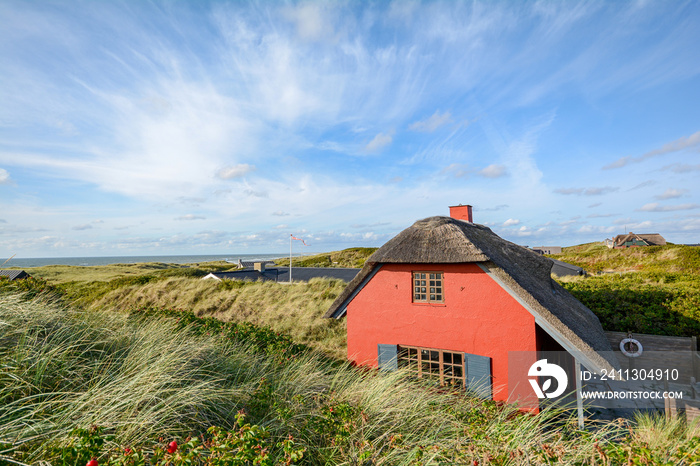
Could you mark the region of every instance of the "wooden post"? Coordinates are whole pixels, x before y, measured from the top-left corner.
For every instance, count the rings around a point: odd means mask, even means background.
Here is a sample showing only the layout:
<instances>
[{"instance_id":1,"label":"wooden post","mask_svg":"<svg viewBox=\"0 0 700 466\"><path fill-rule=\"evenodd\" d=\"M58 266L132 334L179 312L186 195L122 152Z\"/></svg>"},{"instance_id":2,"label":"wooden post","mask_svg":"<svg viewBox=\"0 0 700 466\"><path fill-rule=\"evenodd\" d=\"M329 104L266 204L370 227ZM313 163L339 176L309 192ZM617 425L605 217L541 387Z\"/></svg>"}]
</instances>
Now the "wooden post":
<instances>
[{"instance_id":1,"label":"wooden post","mask_svg":"<svg viewBox=\"0 0 700 466\"><path fill-rule=\"evenodd\" d=\"M582 394L581 366L579 361L575 359L575 366L576 388L577 411L578 417L578 424L579 428L583 429L584 425L583 405Z\"/></svg>"},{"instance_id":2,"label":"wooden post","mask_svg":"<svg viewBox=\"0 0 700 466\"><path fill-rule=\"evenodd\" d=\"M669 420L675 417L676 411L675 400L668 398L664 398L664 405L665 419ZM669 387L668 384L668 380L664 379L664 391L668 392Z\"/></svg>"},{"instance_id":3,"label":"wooden post","mask_svg":"<svg viewBox=\"0 0 700 466\"><path fill-rule=\"evenodd\" d=\"M696 383L696 379L695 377L691 377L690 379L691 389L691 395L692 399L696 399L697 397L696 389L695 387Z\"/></svg>"},{"instance_id":4,"label":"wooden post","mask_svg":"<svg viewBox=\"0 0 700 466\"><path fill-rule=\"evenodd\" d=\"M293 235L290 234L290 254L289 273L289 282L291 285L292 281L292 239Z\"/></svg>"},{"instance_id":5,"label":"wooden post","mask_svg":"<svg viewBox=\"0 0 700 466\"><path fill-rule=\"evenodd\" d=\"M697 347L697 340L696 336L692 336L691 350L692 366L693 377L697 379L698 377L698 365L697 360L698 356Z\"/></svg>"}]
</instances>

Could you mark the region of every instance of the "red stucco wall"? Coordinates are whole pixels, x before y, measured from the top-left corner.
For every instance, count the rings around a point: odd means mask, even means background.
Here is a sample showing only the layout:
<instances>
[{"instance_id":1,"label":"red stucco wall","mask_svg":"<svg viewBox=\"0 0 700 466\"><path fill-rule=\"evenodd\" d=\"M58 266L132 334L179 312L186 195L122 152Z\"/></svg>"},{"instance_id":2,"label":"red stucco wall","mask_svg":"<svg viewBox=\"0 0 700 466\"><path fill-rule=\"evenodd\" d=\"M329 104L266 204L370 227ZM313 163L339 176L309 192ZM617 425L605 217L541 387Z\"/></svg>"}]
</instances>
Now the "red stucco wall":
<instances>
[{"instance_id":1,"label":"red stucco wall","mask_svg":"<svg viewBox=\"0 0 700 466\"><path fill-rule=\"evenodd\" d=\"M508 401L508 351L536 351L536 326L534 317L482 270L475 264L463 264L427 266L419 265L385 264L350 303L347 308L348 358L358 364L377 366L377 344L392 344L417 346L463 352L492 357L492 367L494 400ZM444 304L412 304L412 271L444 271ZM532 389L528 386L509 395L519 397L532 398Z\"/></svg>"}]
</instances>

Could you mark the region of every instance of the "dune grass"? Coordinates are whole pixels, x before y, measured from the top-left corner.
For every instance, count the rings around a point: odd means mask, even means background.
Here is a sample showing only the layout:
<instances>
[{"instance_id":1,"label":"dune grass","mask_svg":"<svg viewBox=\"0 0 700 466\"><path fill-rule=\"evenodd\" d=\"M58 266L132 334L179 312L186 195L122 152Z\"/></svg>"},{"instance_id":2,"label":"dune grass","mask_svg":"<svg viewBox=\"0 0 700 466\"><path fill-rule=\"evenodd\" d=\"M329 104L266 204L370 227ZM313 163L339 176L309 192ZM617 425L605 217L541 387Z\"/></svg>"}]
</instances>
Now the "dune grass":
<instances>
[{"instance_id":1,"label":"dune grass","mask_svg":"<svg viewBox=\"0 0 700 466\"><path fill-rule=\"evenodd\" d=\"M98 299L90 301L90 308L106 308L116 310L142 307L175 308L185 309L201 317L205 316L214 317L222 321L247 322L268 327L291 336L296 342L308 345L339 359L344 359L346 355L346 325L344 320L325 319L321 318L333 301L344 289L345 283L339 280L315 278L306 283L283 284L272 282L262 282L202 280L197 278L174 277L165 279L116 287Z\"/></svg>"},{"instance_id":2,"label":"dune grass","mask_svg":"<svg viewBox=\"0 0 700 466\"><path fill-rule=\"evenodd\" d=\"M314 352L263 351L224 332L198 333L196 319L183 326L174 318L156 314L123 313L101 310L78 310L38 299L28 301L17 295L3 294L0 303L0 456L24 463L55 460L60 447L70 443L73 429L99 425L112 435L102 451L102 459L129 446L151 445L161 436L168 439L200 434L213 424L227 429L235 425L237 410L244 409L252 423L265 427L272 437L272 455L282 456L275 442L292 437L297 445L306 449L303 464L473 464L621 464L629 459L635 464L675 464L699 459L699 439L680 422L645 417L630 426L621 422L602 424L593 430L579 431L565 412L553 408L535 416L518 413L517 407L499 405L436 389L411 379L401 372L386 373L352 367L325 358Z\"/></svg>"}]
</instances>

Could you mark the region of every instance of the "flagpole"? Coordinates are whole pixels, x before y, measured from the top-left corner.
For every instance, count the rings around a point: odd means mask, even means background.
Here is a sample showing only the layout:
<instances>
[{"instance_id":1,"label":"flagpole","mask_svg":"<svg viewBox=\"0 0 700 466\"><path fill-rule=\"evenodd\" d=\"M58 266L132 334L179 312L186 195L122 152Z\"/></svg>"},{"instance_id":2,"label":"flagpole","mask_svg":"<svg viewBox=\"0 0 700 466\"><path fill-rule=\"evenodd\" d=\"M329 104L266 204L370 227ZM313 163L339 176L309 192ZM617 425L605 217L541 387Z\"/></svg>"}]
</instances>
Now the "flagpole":
<instances>
[{"instance_id":1,"label":"flagpole","mask_svg":"<svg viewBox=\"0 0 700 466\"><path fill-rule=\"evenodd\" d=\"M290 234L290 255L289 274L289 282L291 285L292 281L292 239L293 235Z\"/></svg>"}]
</instances>

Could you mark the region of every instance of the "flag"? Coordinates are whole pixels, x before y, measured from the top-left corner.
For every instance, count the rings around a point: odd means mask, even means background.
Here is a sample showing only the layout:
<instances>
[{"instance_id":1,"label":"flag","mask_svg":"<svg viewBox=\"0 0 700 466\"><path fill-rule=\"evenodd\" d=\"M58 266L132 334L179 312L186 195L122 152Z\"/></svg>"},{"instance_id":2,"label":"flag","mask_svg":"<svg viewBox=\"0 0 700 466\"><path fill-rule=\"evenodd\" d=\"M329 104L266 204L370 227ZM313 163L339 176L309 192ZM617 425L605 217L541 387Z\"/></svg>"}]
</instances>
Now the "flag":
<instances>
[{"instance_id":1,"label":"flag","mask_svg":"<svg viewBox=\"0 0 700 466\"><path fill-rule=\"evenodd\" d=\"M295 237L294 235L290 235L292 240L298 240L303 242L301 243L303 243L305 247L306 245L306 244L303 239Z\"/></svg>"}]
</instances>

